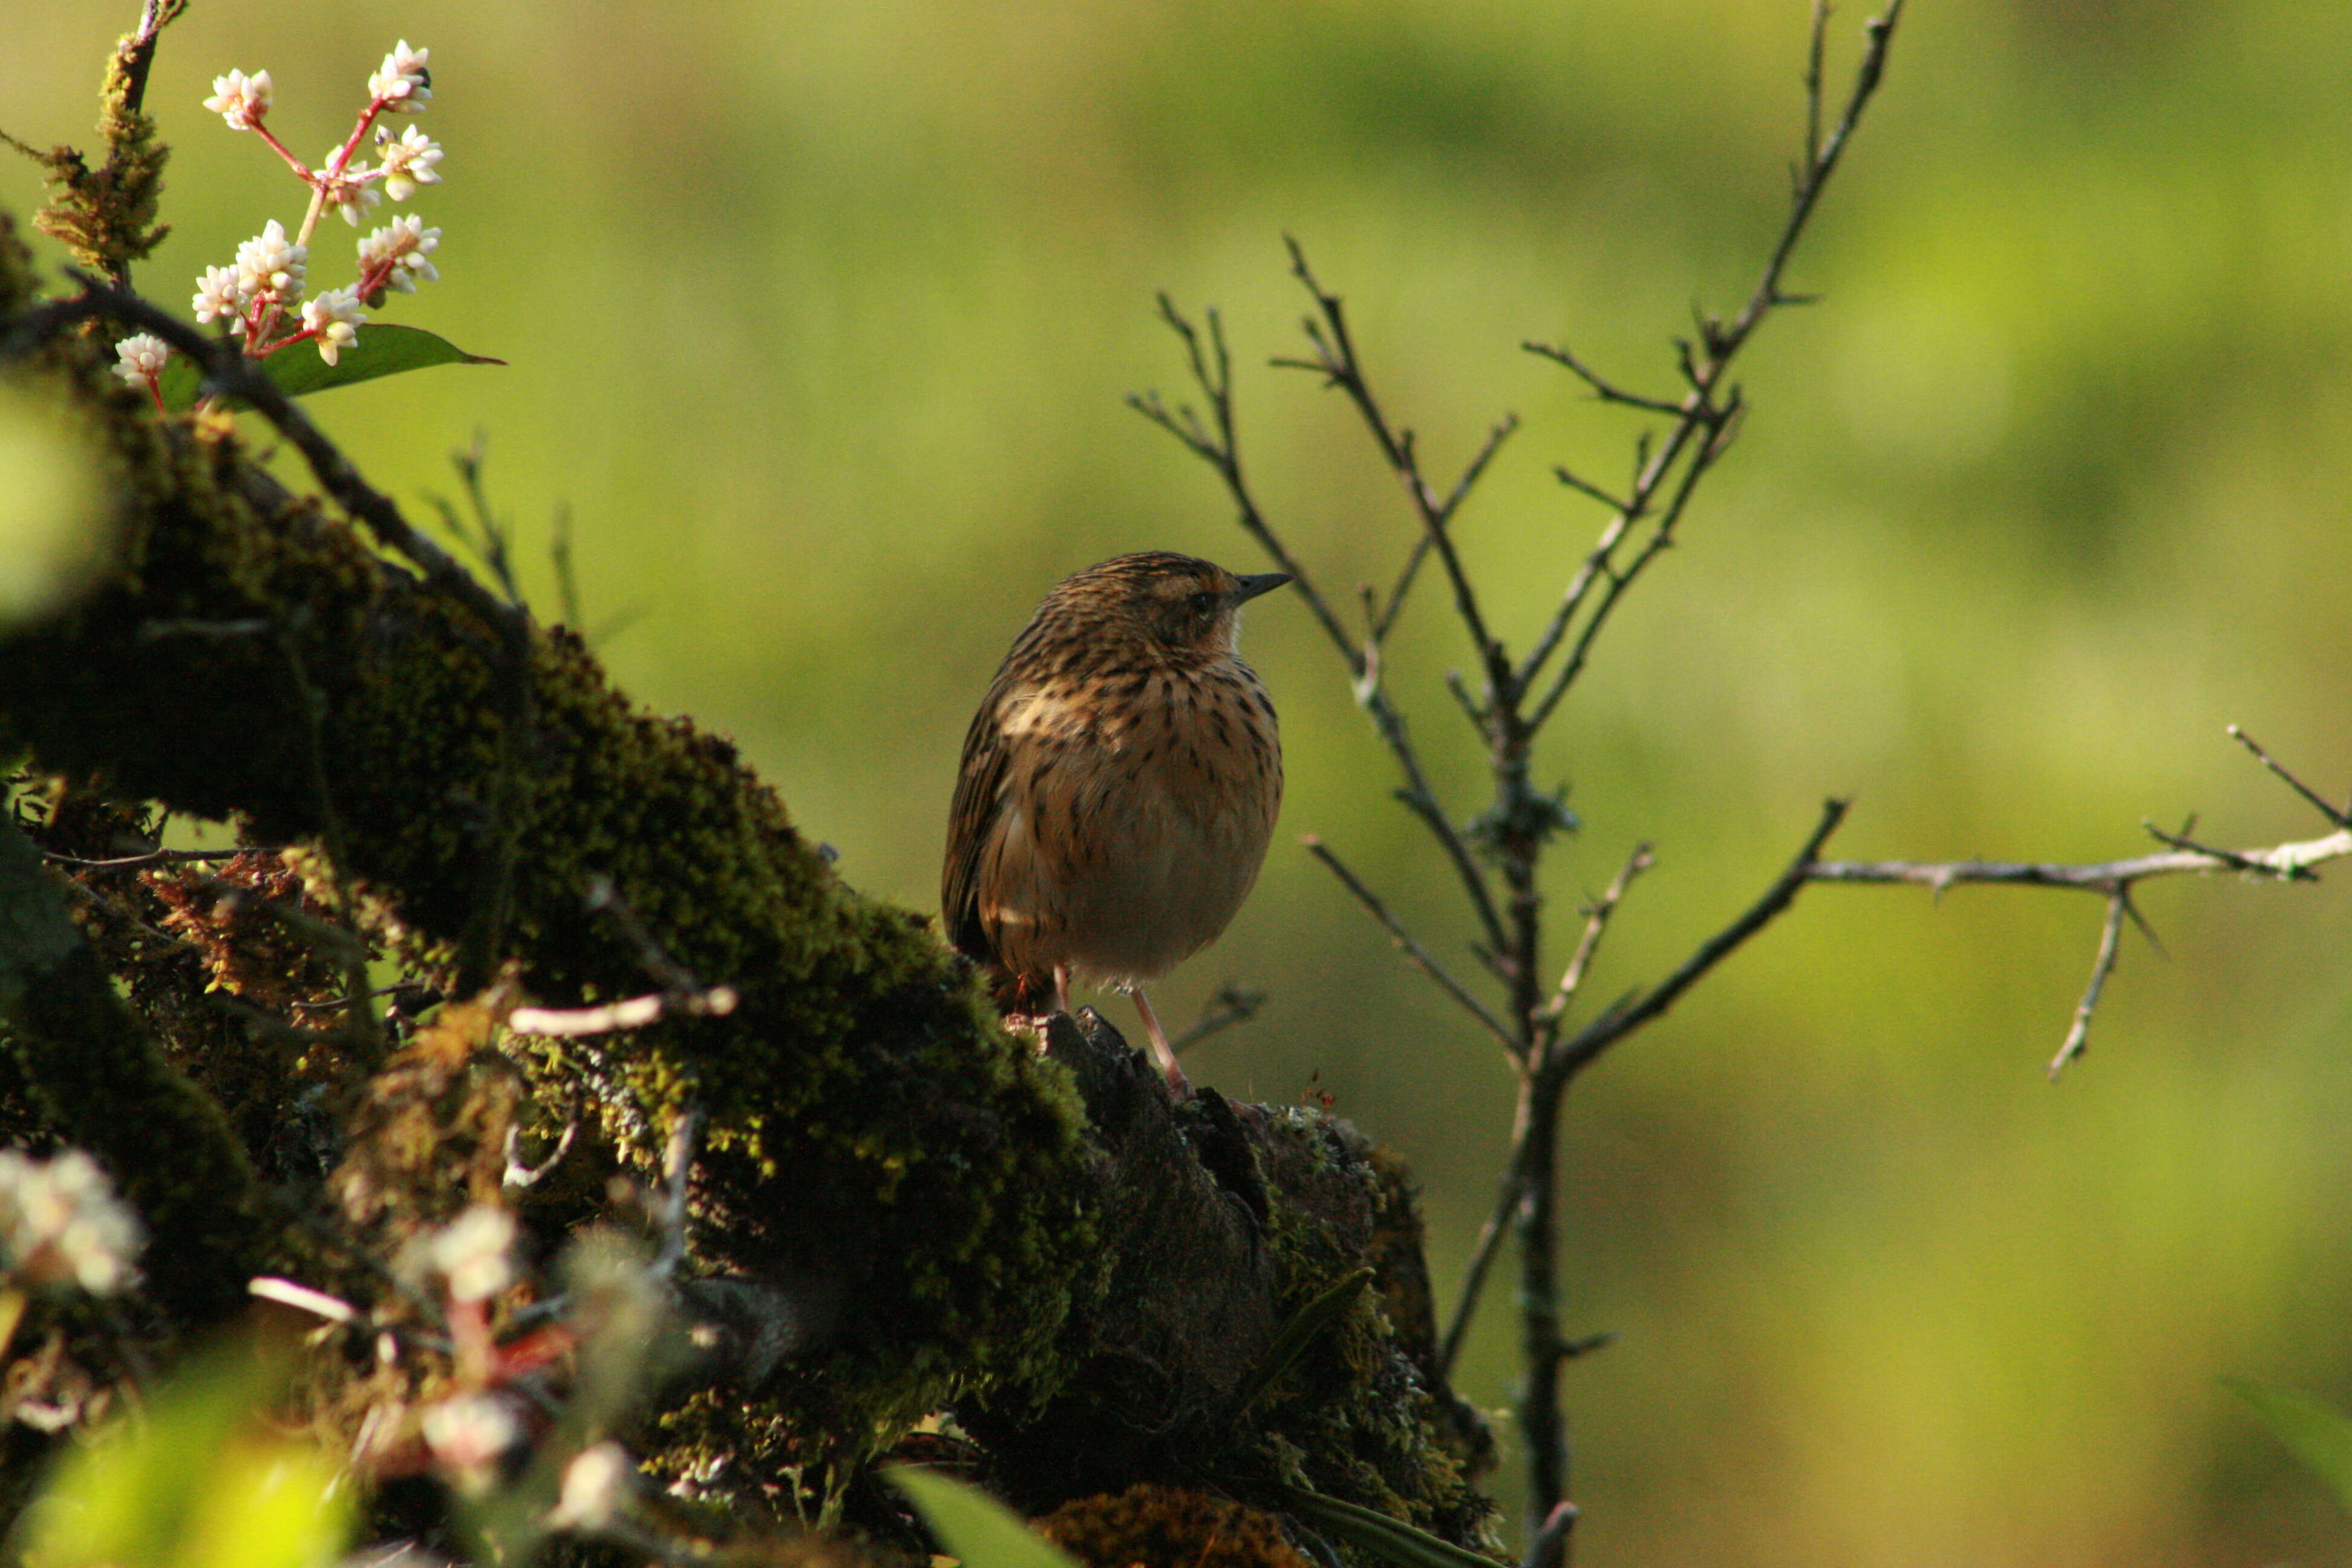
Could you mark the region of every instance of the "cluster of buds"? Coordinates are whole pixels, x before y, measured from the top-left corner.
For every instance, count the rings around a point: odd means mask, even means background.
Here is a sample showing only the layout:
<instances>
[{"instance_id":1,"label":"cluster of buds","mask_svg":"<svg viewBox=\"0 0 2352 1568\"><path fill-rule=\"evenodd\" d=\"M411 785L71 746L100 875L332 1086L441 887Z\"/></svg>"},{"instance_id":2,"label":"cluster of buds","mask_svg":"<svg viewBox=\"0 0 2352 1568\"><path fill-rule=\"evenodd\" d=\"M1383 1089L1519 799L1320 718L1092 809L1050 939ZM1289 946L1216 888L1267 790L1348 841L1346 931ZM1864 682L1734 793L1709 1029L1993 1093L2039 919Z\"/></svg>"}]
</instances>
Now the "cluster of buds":
<instances>
[{"instance_id":1,"label":"cluster of buds","mask_svg":"<svg viewBox=\"0 0 2352 1568\"><path fill-rule=\"evenodd\" d=\"M13 1150L0 1150L0 1243L10 1284L25 1288L72 1283L96 1296L116 1293L134 1279L134 1261L143 1239L139 1222L118 1199L105 1173L86 1152L69 1149L45 1162Z\"/></svg>"},{"instance_id":2,"label":"cluster of buds","mask_svg":"<svg viewBox=\"0 0 2352 1568\"><path fill-rule=\"evenodd\" d=\"M214 79L214 95L204 102L234 130L251 132L274 150L312 193L299 232L290 237L276 219L239 247L234 266L213 266L200 276L193 307L199 322L223 321L253 358L263 359L298 342L311 342L330 366L356 342L367 307L379 308L389 291L409 292L439 276L429 258L442 234L413 215L395 218L358 241L358 277L352 285L303 299L314 231L321 215L331 208L356 229L362 216L384 200L404 204L424 186L441 183L442 147L413 124L395 137L382 119L420 113L432 100L428 51L401 41L368 79L369 100L350 134L313 170L292 154L268 126L275 89L269 71L231 71ZM144 385L163 408L159 377L171 351L149 333L119 342L116 373L132 385ZM376 163L355 161L373 133Z\"/></svg>"}]
</instances>

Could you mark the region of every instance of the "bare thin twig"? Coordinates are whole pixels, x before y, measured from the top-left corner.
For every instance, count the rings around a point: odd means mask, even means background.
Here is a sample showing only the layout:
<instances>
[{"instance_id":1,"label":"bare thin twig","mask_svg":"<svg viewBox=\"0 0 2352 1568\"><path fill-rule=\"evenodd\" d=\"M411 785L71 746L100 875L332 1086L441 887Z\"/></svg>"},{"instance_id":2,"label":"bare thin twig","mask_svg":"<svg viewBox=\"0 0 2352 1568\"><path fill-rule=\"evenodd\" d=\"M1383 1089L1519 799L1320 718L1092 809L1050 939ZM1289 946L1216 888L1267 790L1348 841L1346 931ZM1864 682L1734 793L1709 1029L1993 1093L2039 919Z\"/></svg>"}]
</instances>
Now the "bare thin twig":
<instances>
[{"instance_id":1,"label":"bare thin twig","mask_svg":"<svg viewBox=\"0 0 2352 1568\"><path fill-rule=\"evenodd\" d=\"M1612 881L1599 899L1588 908L1586 927L1574 954L1545 1010L1547 1018L1556 1018L1566 1010L1588 973L1611 916L1626 893L1633 879L1655 864L1650 844L1637 844Z\"/></svg>"},{"instance_id":2,"label":"bare thin twig","mask_svg":"<svg viewBox=\"0 0 2352 1568\"><path fill-rule=\"evenodd\" d=\"M2352 855L2352 823L2233 725L2227 731L2264 766L2340 828L2326 837L2239 850L2200 843L2188 837L2194 819L2178 835L2143 824L2147 832L2169 847L2163 853L2089 864L1969 860L1958 862L1817 862L1805 868L1806 880L1926 885L1939 898L1946 889L1958 884L2016 885L2073 889L2101 893L2109 903L2092 975L2049 1071L2053 1079L2085 1049L2093 1014L2118 960L2123 922L2128 918L2161 953L2162 948L2132 899L2132 889L2140 881L2170 875L2210 875L2224 870L2259 879L2292 881L2316 880L2315 866Z\"/></svg>"},{"instance_id":3,"label":"bare thin twig","mask_svg":"<svg viewBox=\"0 0 2352 1568\"><path fill-rule=\"evenodd\" d=\"M2048 1073L2054 1081L2066 1065L2086 1050L2091 1022L2105 982L2113 972L2118 959L2123 921L2132 904L2127 885L2117 887L2110 896L2101 941L2089 982L2078 1004L2067 1036L2048 1067Z\"/></svg>"},{"instance_id":4,"label":"bare thin twig","mask_svg":"<svg viewBox=\"0 0 2352 1568\"><path fill-rule=\"evenodd\" d=\"M702 991L656 993L593 1007L572 1009L516 1007L508 1016L507 1026L511 1033L535 1037L582 1037L646 1026L667 1016L723 1016L734 1011L740 998L734 989L724 985Z\"/></svg>"},{"instance_id":5,"label":"bare thin twig","mask_svg":"<svg viewBox=\"0 0 2352 1568\"><path fill-rule=\"evenodd\" d=\"M1530 713L1530 727L1541 727L1583 668L1592 638L1630 581L1669 541L1698 476L1722 455L1738 417L1737 388L1719 400L1732 362L1769 312L1780 306L1802 302L1780 286L1787 266L1852 135L1880 81L1904 0L1892 0L1885 13L1866 24L1864 53L1843 112L1825 141L1820 133L1822 107L1822 67L1830 13L1827 4L1816 4L1808 47L1806 143L1784 226L1745 306L1728 325L1708 315L1698 318L1696 342L1680 349L1686 394L1674 401L1630 392L1603 376L1565 347L1529 342L1525 349L1567 367L1602 400L1674 420L1664 442L1639 453L1633 486L1515 674L1521 688L1531 684L1560 646L1598 584L1610 585L1570 657ZM1641 555L1622 573L1613 566L1614 553L1636 521L1652 510L1686 456L1689 459ZM1597 491L1563 473L1562 481L1591 496Z\"/></svg>"},{"instance_id":6,"label":"bare thin twig","mask_svg":"<svg viewBox=\"0 0 2352 1568\"><path fill-rule=\"evenodd\" d=\"M1517 416L1509 415L1491 427L1485 442L1465 468L1444 503L1436 510L1441 525L1449 523L1507 437L1518 428ZM1374 626L1375 640L1384 640L1392 627L1422 563L1427 557L1434 534L1425 526L1408 552L1407 560Z\"/></svg>"},{"instance_id":7,"label":"bare thin twig","mask_svg":"<svg viewBox=\"0 0 2352 1568\"><path fill-rule=\"evenodd\" d=\"M658 1277L667 1278L686 1258L692 1167L706 1114L698 1105L688 1105L673 1125L665 1152L666 1188L661 1214L663 1239L652 1269Z\"/></svg>"},{"instance_id":8,"label":"bare thin twig","mask_svg":"<svg viewBox=\"0 0 2352 1568\"><path fill-rule=\"evenodd\" d=\"M244 848L211 850L177 850L159 849L110 859L87 859L45 849L40 852L43 859L50 863L90 870L111 871L149 868L152 867L225 860L247 854L268 854L268 850Z\"/></svg>"},{"instance_id":9,"label":"bare thin twig","mask_svg":"<svg viewBox=\"0 0 2352 1568\"><path fill-rule=\"evenodd\" d=\"M2248 750L2263 765L2292 788L2335 826L2352 828L2352 806L2339 808L2319 795L2273 758L2237 724L2227 726L2227 733Z\"/></svg>"},{"instance_id":10,"label":"bare thin twig","mask_svg":"<svg viewBox=\"0 0 2352 1568\"><path fill-rule=\"evenodd\" d=\"M1438 963L1388 910L1383 902L1314 834L1302 839L1307 849L1329 868L1391 937L1409 963L1424 973L1493 1035L1516 1059L1522 1052L1522 1043L1458 980Z\"/></svg>"},{"instance_id":11,"label":"bare thin twig","mask_svg":"<svg viewBox=\"0 0 2352 1568\"><path fill-rule=\"evenodd\" d=\"M2352 854L2352 827L2319 838L2241 850L2224 850L2200 847L2091 864L1971 860L1953 862L1872 861L1821 861L1805 868L1806 880L1828 882L1904 883L1927 886L1937 891L1959 884L2001 884L2071 888L2111 894L2116 886L2162 876L2233 871L2284 880L2312 879L2311 868Z\"/></svg>"},{"instance_id":12,"label":"bare thin twig","mask_svg":"<svg viewBox=\"0 0 2352 1568\"><path fill-rule=\"evenodd\" d=\"M1788 908L1811 877L1820 848L1843 820L1850 803L1833 798L1825 802L1820 820L1797 857L1749 910L1701 945L1676 971L1657 985L1603 1013L1580 1031L1553 1047L1558 1069L1564 1077L1573 1077L1620 1039L1664 1014L1694 984Z\"/></svg>"},{"instance_id":13,"label":"bare thin twig","mask_svg":"<svg viewBox=\"0 0 2352 1568\"><path fill-rule=\"evenodd\" d=\"M1314 300L1318 314L1306 321L1306 333L1317 353L1314 361L1276 359L1276 365L1311 370L1348 395L1384 458L1402 486L1423 529L1414 551L1426 547L1437 555L1452 590L1456 612L1469 634L1494 690L1510 689L1513 672L1508 656L1488 630L1477 593L1456 551L1450 529L1453 515L1504 439L1517 426L1516 416L1507 416L1494 429L1447 499L1441 501L1423 478L1411 431L1391 425L1374 394L1352 342L1342 299L1321 287L1297 239L1286 236L1294 274ZM1392 622L1403 591L1410 586L1415 563L1410 559L1384 619Z\"/></svg>"},{"instance_id":14,"label":"bare thin twig","mask_svg":"<svg viewBox=\"0 0 2352 1568\"><path fill-rule=\"evenodd\" d=\"M1574 1503L1563 1500L1556 1505L1549 1515L1530 1540L1525 1560L1525 1568L1566 1568L1569 1543L1580 1512Z\"/></svg>"},{"instance_id":15,"label":"bare thin twig","mask_svg":"<svg viewBox=\"0 0 2352 1568\"><path fill-rule=\"evenodd\" d=\"M1483 1289L1484 1282L1514 1213L1518 1209L1523 1180L1519 1148L1514 1148L1496 1204L1480 1230L1440 1344L1439 1367L1449 1375L1456 1363Z\"/></svg>"},{"instance_id":16,"label":"bare thin twig","mask_svg":"<svg viewBox=\"0 0 2352 1568\"><path fill-rule=\"evenodd\" d=\"M528 1188L543 1179L560 1163L574 1143L580 1129L580 1121L576 1114L568 1118L557 1139L554 1148L538 1165L530 1165L520 1157L520 1127L509 1125L504 1142L505 1166L500 1184L504 1188Z\"/></svg>"},{"instance_id":17,"label":"bare thin twig","mask_svg":"<svg viewBox=\"0 0 2352 1568\"><path fill-rule=\"evenodd\" d=\"M1237 521L1291 578L1348 668L1355 694L1405 777L1401 797L1438 842L1452 864L1491 946L1504 945L1504 925L1486 876L1463 835L1438 801L1402 715L1380 683L1381 637L1372 634L1360 647L1344 628L1338 615L1267 521L1246 481L1235 434L1230 356L1217 312L1207 311L1207 342L1164 294L1159 300L1162 318L1185 346L1190 369L1216 424L1213 432L1190 405L1171 410L1158 394L1130 395L1129 404L1216 469L1237 510Z\"/></svg>"}]
</instances>

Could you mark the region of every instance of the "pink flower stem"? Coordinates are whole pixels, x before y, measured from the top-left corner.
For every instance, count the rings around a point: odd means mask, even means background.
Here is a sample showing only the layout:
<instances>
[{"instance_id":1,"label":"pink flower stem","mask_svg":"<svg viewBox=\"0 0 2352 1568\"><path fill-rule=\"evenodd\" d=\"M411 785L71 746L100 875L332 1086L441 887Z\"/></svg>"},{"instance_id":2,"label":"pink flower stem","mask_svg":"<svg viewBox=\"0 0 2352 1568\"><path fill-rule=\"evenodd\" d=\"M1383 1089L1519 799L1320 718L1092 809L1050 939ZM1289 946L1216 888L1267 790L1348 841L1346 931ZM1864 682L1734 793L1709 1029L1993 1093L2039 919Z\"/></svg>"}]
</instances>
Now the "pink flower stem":
<instances>
[{"instance_id":1,"label":"pink flower stem","mask_svg":"<svg viewBox=\"0 0 2352 1568\"><path fill-rule=\"evenodd\" d=\"M284 160L296 174L315 190L319 184L319 177L278 140L259 119L255 119L250 126L257 136Z\"/></svg>"}]
</instances>

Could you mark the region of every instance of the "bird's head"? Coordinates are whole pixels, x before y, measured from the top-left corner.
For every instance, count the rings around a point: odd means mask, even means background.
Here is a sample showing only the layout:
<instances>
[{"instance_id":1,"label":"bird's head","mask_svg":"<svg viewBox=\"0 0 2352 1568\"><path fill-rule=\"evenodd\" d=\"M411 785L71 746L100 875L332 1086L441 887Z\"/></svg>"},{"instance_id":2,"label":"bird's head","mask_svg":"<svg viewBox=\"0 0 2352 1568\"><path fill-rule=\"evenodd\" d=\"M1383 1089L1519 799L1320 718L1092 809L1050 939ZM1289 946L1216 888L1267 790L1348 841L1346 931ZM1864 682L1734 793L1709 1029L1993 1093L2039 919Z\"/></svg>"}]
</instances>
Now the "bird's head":
<instances>
[{"instance_id":1,"label":"bird's head","mask_svg":"<svg viewBox=\"0 0 2352 1568\"><path fill-rule=\"evenodd\" d=\"M1065 600L1070 609L1116 618L1162 647L1207 654L1229 654L1235 650L1240 605L1292 580L1284 573L1237 575L1204 560L1165 551L1121 555L1075 574L1055 589L1054 598Z\"/></svg>"}]
</instances>

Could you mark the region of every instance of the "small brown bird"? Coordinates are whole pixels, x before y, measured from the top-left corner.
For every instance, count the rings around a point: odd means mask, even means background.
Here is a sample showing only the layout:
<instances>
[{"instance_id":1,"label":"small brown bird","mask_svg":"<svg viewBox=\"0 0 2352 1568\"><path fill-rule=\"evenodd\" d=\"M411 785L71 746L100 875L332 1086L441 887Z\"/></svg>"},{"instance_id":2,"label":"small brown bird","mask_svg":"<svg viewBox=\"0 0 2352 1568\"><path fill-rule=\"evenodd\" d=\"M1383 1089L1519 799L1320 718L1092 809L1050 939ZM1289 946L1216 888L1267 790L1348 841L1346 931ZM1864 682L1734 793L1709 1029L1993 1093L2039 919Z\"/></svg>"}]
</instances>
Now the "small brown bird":
<instances>
[{"instance_id":1,"label":"small brown bird","mask_svg":"<svg viewBox=\"0 0 2352 1568\"><path fill-rule=\"evenodd\" d=\"M1281 801L1282 773L1276 714L1262 683L1236 652L1240 605L1290 581L1284 574L1237 576L1199 558L1159 551L1118 556L1070 576L1049 593L1009 651L968 732L950 813L941 896L947 932L953 945L1028 994L1051 980L1054 1010L1067 1012L1073 974L1131 994L1170 1084L1182 1089L1185 1078L1141 988L1218 937L1247 895L1262 862Z\"/></svg>"}]
</instances>

